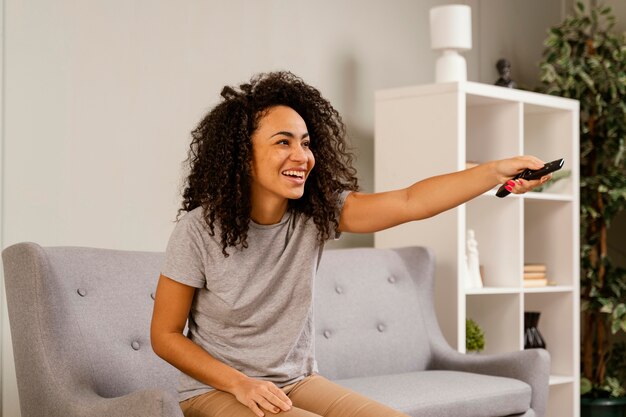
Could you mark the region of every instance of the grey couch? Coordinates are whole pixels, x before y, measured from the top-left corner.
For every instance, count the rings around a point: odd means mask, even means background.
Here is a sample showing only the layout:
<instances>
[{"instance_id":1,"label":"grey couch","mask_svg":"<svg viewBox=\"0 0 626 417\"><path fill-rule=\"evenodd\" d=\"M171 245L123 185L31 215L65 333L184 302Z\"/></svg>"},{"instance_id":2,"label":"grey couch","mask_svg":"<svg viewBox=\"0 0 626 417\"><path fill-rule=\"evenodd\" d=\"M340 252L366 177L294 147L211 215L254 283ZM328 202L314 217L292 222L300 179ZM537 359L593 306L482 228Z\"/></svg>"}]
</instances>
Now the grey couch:
<instances>
[{"instance_id":1,"label":"grey couch","mask_svg":"<svg viewBox=\"0 0 626 417\"><path fill-rule=\"evenodd\" d=\"M149 328L154 292L163 254L73 247L43 248L33 243L20 243L3 250L5 279L22 417L126 416L183 416L174 397L178 371L154 355L150 347ZM327 250L321 262L315 290L316 348L320 374L413 416L544 416L548 389L549 355L543 350L533 350L497 355L462 355L451 349L441 335L432 307L433 257L429 250L415 247L392 250L368 249Z\"/></svg>"}]
</instances>

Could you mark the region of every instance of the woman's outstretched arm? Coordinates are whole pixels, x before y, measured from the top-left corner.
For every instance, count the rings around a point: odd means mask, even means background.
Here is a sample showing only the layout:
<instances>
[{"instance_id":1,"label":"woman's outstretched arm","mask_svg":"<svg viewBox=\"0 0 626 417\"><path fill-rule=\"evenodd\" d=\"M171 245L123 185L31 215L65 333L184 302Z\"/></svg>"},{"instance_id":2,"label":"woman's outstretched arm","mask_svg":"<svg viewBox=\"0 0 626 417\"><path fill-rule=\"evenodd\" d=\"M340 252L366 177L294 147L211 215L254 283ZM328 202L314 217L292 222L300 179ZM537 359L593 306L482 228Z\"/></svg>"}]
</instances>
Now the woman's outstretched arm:
<instances>
[{"instance_id":1,"label":"woman's outstretched arm","mask_svg":"<svg viewBox=\"0 0 626 417\"><path fill-rule=\"evenodd\" d=\"M480 195L498 185L506 182L525 169L540 169L545 163L534 156L521 156L508 159L488 162L467 170L431 177L418 182L405 189L370 194L354 192L348 195L342 210L339 227L340 231L359 233L368 233L383 230L406 222L429 218L466 202ZM519 194L529 191L550 179L551 174L538 180L529 181L521 180L513 185L512 192Z\"/></svg>"}]
</instances>

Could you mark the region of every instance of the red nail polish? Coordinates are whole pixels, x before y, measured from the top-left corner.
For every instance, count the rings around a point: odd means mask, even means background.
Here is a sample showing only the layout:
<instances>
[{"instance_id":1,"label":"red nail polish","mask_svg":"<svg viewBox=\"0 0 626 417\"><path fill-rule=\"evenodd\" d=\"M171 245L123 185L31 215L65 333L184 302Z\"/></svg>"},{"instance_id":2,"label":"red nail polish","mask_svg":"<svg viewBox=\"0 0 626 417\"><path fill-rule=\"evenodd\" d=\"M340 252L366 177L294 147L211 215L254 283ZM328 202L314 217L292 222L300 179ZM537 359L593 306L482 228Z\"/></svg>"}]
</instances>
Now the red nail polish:
<instances>
[{"instance_id":1,"label":"red nail polish","mask_svg":"<svg viewBox=\"0 0 626 417\"><path fill-rule=\"evenodd\" d=\"M508 185L504 187L506 188L505 189L510 192L512 191L512 187Z\"/></svg>"},{"instance_id":2,"label":"red nail polish","mask_svg":"<svg viewBox=\"0 0 626 417\"><path fill-rule=\"evenodd\" d=\"M512 180L508 180L510 181L507 181L507 184L511 186L514 186L515 184L516 183Z\"/></svg>"}]
</instances>

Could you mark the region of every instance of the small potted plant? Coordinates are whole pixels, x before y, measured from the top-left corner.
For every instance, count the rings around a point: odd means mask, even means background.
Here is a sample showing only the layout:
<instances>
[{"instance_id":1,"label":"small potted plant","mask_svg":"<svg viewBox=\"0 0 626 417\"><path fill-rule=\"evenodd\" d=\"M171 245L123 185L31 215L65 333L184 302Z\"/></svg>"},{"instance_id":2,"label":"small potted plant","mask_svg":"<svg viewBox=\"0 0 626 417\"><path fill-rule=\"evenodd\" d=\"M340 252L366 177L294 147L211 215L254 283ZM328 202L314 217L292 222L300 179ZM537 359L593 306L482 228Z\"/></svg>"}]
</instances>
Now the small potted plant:
<instances>
[{"instance_id":1,"label":"small potted plant","mask_svg":"<svg viewBox=\"0 0 626 417\"><path fill-rule=\"evenodd\" d=\"M626 208L626 83L626 34L617 35L612 32L615 20L610 8L599 6L592 0L590 9L586 10L582 3L577 3L574 15L567 18L558 26L550 29L541 66L542 92L577 99L580 103L580 160L581 282L581 392L582 416L623 416L626 401L624 386L624 348L618 337L626 332L626 271L613 264L608 254L607 232L615 215Z\"/></svg>"},{"instance_id":2,"label":"small potted plant","mask_svg":"<svg viewBox=\"0 0 626 417\"><path fill-rule=\"evenodd\" d=\"M483 330L480 327L475 321L471 319L466 319L466 352L473 352L477 353L482 351L485 346L485 338Z\"/></svg>"}]
</instances>

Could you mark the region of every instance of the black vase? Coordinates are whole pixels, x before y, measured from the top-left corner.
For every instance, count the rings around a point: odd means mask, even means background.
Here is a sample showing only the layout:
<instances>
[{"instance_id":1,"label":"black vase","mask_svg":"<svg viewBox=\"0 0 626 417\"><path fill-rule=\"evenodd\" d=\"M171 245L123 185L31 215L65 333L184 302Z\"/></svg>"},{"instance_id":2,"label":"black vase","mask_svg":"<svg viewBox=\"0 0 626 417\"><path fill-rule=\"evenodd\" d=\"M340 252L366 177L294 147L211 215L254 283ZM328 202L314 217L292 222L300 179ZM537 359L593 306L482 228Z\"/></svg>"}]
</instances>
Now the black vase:
<instances>
[{"instance_id":1,"label":"black vase","mask_svg":"<svg viewBox=\"0 0 626 417\"><path fill-rule=\"evenodd\" d=\"M540 316L540 312L524 312L524 349L541 348L545 349L546 345L545 341L540 333L538 329L538 324Z\"/></svg>"}]
</instances>

